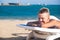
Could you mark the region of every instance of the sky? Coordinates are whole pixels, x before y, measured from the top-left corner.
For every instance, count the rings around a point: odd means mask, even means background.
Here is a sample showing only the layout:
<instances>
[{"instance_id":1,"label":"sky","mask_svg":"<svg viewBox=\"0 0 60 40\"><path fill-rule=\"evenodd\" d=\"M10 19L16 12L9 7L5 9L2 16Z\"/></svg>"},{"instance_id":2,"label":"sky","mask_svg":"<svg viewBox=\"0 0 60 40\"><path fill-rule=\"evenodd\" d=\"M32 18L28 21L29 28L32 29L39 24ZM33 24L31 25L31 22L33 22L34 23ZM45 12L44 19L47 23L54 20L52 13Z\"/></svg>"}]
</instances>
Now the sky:
<instances>
[{"instance_id":1,"label":"sky","mask_svg":"<svg viewBox=\"0 0 60 40\"><path fill-rule=\"evenodd\" d=\"M48 5L51 4L56 5L60 5L60 0L0 0L0 3L18 3L18 2L22 4L28 4L26 3L35 4L44 4Z\"/></svg>"}]
</instances>

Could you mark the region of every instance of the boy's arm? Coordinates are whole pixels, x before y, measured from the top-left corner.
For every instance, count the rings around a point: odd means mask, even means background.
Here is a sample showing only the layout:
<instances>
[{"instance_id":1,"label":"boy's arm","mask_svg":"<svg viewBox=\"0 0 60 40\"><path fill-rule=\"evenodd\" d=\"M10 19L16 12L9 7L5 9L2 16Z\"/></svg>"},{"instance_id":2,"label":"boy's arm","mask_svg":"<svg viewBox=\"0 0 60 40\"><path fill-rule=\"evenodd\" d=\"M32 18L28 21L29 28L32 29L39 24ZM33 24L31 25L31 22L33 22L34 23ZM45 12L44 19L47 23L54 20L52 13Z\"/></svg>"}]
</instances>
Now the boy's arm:
<instances>
[{"instance_id":1,"label":"boy's arm","mask_svg":"<svg viewBox=\"0 0 60 40\"><path fill-rule=\"evenodd\" d=\"M32 22L28 22L27 24L28 26L32 26L33 23Z\"/></svg>"},{"instance_id":2,"label":"boy's arm","mask_svg":"<svg viewBox=\"0 0 60 40\"><path fill-rule=\"evenodd\" d=\"M45 24L42 24L41 27L43 28L47 28L52 27L56 25L56 21L54 20L49 22Z\"/></svg>"},{"instance_id":3,"label":"boy's arm","mask_svg":"<svg viewBox=\"0 0 60 40\"><path fill-rule=\"evenodd\" d=\"M59 28L60 28L60 21L56 21L56 22L55 26Z\"/></svg>"},{"instance_id":4,"label":"boy's arm","mask_svg":"<svg viewBox=\"0 0 60 40\"><path fill-rule=\"evenodd\" d=\"M37 22L28 22L27 25L30 26L37 26L37 24L34 24Z\"/></svg>"}]
</instances>

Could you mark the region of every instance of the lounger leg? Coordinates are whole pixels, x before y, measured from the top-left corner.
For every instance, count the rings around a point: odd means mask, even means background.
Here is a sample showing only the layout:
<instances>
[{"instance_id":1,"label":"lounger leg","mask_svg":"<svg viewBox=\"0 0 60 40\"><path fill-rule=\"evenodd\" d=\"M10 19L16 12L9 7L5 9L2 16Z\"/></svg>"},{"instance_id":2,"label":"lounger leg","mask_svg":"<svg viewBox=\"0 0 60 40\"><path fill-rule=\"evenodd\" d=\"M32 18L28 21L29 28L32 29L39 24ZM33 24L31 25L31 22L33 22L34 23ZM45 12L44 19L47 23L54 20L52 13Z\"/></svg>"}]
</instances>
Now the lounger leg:
<instances>
[{"instance_id":1,"label":"lounger leg","mask_svg":"<svg viewBox=\"0 0 60 40\"><path fill-rule=\"evenodd\" d=\"M46 40L53 40L60 37L60 34L55 34L57 35L52 35L47 37Z\"/></svg>"},{"instance_id":2,"label":"lounger leg","mask_svg":"<svg viewBox=\"0 0 60 40\"><path fill-rule=\"evenodd\" d=\"M32 32L27 36L26 40L30 40L33 39L33 32Z\"/></svg>"}]
</instances>

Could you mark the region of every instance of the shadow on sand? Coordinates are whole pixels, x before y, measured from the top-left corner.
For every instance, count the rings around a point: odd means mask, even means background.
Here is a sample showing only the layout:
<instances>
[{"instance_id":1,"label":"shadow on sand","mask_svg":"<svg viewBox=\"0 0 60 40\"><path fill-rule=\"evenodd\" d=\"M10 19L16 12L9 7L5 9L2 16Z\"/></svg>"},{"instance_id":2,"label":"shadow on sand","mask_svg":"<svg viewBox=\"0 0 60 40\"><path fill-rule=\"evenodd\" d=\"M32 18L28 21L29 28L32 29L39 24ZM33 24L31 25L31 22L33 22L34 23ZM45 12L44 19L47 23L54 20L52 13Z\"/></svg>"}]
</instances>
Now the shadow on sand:
<instances>
[{"instance_id":1,"label":"shadow on sand","mask_svg":"<svg viewBox=\"0 0 60 40\"><path fill-rule=\"evenodd\" d=\"M12 35L14 36L25 35L27 36L29 33L13 33Z\"/></svg>"},{"instance_id":2,"label":"shadow on sand","mask_svg":"<svg viewBox=\"0 0 60 40\"><path fill-rule=\"evenodd\" d=\"M20 37L16 37L6 38L0 38L0 40L26 40L26 37L18 36ZM43 39L31 39L34 40L45 40Z\"/></svg>"},{"instance_id":3,"label":"shadow on sand","mask_svg":"<svg viewBox=\"0 0 60 40\"><path fill-rule=\"evenodd\" d=\"M13 33L12 35L17 37L5 38L1 38L0 36L0 40L26 40L26 37L28 36L17 36L22 34L28 34L26 33ZM44 39L31 39L34 40L46 40ZM60 38L56 39L54 40L60 40Z\"/></svg>"},{"instance_id":4,"label":"shadow on sand","mask_svg":"<svg viewBox=\"0 0 60 40\"><path fill-rule=\"evenodd\" d=\"M16 36L16 37L4 38L0 37L0 40L26 40L26 38L29 33L14 33L11 35L15 36ZM43 40L41 39L31 39L34 40ZM19 36L21 35L27 35L25 36Z\"/></svg>"},{"instance_id":5,"label":"shadow on sand","mask_svg":"<svg viewBox=\"0 0 60 40\"><path fill-rule=\"evenodd\" d=\"M0 40L26 40L26 36L19 36L27 33L12 33L14 34L10 34L17 37L15 37L5 38L1 38L0 36Z\"/></svg>"},{"instance_id":6,"label":"shadow on sand","mask_svg":"<svg viewBox=\"0 0 60 40\"><path fill-rule=\"evenodd\" d=\"M0 38L0 40L26 40L26 37L18 36L20 37L16 37L6 38Z\"/></svg>"}]
</instances>

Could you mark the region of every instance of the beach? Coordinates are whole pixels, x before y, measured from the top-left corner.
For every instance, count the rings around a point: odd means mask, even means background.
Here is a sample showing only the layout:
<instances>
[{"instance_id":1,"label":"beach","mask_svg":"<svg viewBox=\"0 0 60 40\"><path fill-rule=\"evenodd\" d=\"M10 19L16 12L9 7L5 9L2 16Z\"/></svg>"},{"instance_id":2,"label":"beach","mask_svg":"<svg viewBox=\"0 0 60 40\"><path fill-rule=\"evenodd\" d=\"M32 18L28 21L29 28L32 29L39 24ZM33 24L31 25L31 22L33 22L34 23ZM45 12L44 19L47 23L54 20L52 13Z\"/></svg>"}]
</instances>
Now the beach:
<instances>
[{"instance_id":1,"label":"beach","mask_svg":"<svg viewBox=\"0 0 60 40\"><path fill-rule=\"evenodd\" d=\"M15 25L19 24L23 24L29 22L26 20L13 20L7 19L9 20L0 20L0 40L21 40L26 38L26 36L32 31L22 28L21 28Z\"/></svg>"},{"instance_id":2,"label":"beach","mask_svg":"<svg viewBox=\"0 0 60 40\"><path fill-rule=\"evenodd\" d=\"M41 5L31 5L29 6L0 6L0 40L25 40L27 35L32 31L30 30L28 30L17 26L17 24L22 24L26 23L30 21L33 21L38 20L38 13L41 8L44 7L48 8L50 11L50 15L56 16L56 17L60 19L60 13L59 15L60 11L60 5L43 5L45 6ZM53 9L53 10L52 11L52 9Z\"/></svg>"}]
</instances>

